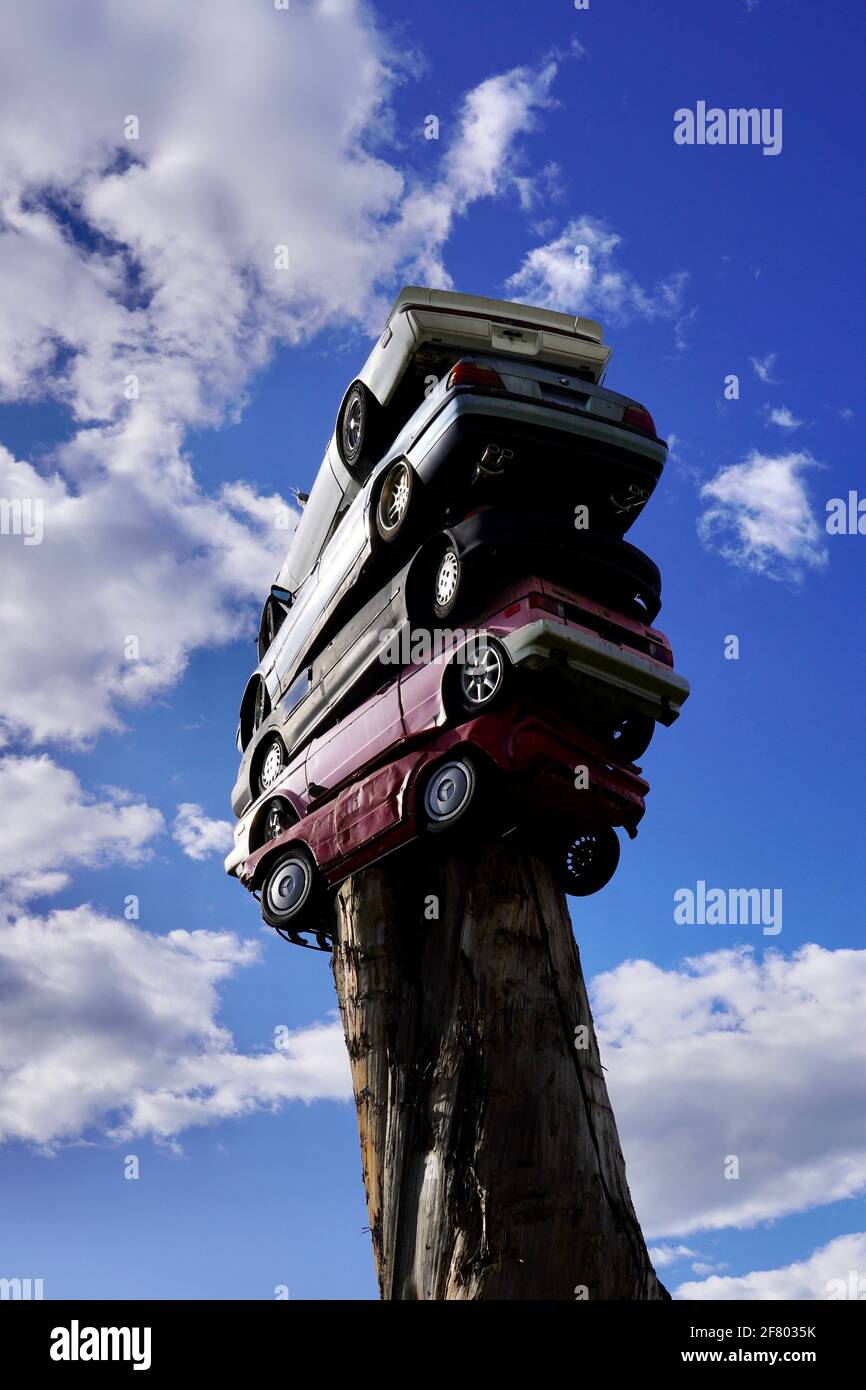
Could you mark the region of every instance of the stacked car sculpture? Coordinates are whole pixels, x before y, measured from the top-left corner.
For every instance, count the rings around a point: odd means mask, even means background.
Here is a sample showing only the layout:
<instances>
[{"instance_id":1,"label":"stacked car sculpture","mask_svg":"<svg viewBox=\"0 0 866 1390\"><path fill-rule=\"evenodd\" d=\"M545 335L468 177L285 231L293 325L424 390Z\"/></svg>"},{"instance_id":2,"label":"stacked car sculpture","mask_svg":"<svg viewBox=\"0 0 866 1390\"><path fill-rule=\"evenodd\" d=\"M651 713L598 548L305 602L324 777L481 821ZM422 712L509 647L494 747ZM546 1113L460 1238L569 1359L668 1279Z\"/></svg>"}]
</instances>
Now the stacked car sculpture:
<instances>
[{"instance_id":1,"label":"stacked car sculpture","mask_svg":"<svg viewBox=\"0 0 866 1390\"><path fill-rule=\"evenodd\" d=\"M395 301L382 336L344 398L334 431L285 560L264 606L258 638L259 663L242 698L238 738L242 761L231 801L238 821L226 869L259 897L264 920L293 943L331 949L323 896L343 879L423 835L470 831L521 836L554 866L566 891L586 896L607 884L620 858L616 826L634 838L649 788L637 765L659 723L672 724L689 692L664 635L652 626L661 606L659 573L652 561L622 538L656 488L668 452L644 406L601 385L611 353L595 321L529 306L410 286Z\"/></svg>"}]
</instances>

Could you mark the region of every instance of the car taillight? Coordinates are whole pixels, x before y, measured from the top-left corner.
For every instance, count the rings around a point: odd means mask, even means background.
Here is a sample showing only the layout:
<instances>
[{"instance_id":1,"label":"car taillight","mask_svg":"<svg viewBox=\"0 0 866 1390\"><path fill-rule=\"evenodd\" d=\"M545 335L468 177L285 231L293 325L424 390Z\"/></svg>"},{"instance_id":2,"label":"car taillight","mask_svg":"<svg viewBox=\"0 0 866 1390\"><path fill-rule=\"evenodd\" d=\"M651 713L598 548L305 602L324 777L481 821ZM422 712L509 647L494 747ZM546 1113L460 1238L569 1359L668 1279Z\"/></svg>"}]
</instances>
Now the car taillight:
<instances>
[{"instance_id":1,"label":"car taillight","mask_svg":"<svg viewBox=\"0 0 866 1390\"><path fill-rule=\"evenodd\" d=\"M674 664L672 651L667 647L661 644L649 640L649 653L654 659L672 668Z\"/></svg>"},{"instance_id":2,"label":"car taillight","mask_svg":"<svg viewBox=\"0 0 866 1390\"><path fill-rule=\"evenodd\" d=\"M630 406L625 409L622 421L623 424L638 429L655 437L656 433L654 421L649 412L641 406Z\"/></svg>"},{"instance_id":3,"label":"car taillight","mask_svg":"<svg viewBox=\"0 0 866 1390\"><path fill-rule=\"evenodd\" d=\"M448 376L447 385L448 390L458 386L481 386L493 388L504 389L504 384L498 372L494 369L479 363L469 361L465 362L461 361L454 366Z\"/></svg>"},{"instance_id":4,"label":"car taillight","mask_svg":"<svg viewBox=\"0 0 866 1390\"><path fill-rule=\"evenodd\" d=\"M564 616L564 605L560 602L538 591L534 591L528 595L528 604L530 608L534 608L541 609L559 617Z\"/></svg>"}]
</instances>

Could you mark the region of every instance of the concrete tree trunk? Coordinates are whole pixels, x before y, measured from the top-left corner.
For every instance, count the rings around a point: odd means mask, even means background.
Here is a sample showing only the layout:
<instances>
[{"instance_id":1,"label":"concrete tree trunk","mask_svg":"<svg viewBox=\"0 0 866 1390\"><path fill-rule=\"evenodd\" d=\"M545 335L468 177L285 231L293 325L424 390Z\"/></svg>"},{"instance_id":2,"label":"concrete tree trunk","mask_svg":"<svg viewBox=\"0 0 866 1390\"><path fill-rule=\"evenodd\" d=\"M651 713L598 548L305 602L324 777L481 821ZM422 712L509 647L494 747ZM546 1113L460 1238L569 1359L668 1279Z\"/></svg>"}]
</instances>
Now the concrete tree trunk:
<instances>
[{"instance_id":1,"label":"concrete tree trunk","mask_svg":"<svg viewBox=\"0 0 866 1390\"><path fill-rule=\"evenodd\" d=\"M505 841L478 849L456 842L444 857L425 844L346 881L334 901L334 974L353 1076L370 1225L381 1296L390 1300L471 1299L663 1299L669 1297L655 1276L633 1208L565 900L544 864Z\"/></svg>"}]
</instances>

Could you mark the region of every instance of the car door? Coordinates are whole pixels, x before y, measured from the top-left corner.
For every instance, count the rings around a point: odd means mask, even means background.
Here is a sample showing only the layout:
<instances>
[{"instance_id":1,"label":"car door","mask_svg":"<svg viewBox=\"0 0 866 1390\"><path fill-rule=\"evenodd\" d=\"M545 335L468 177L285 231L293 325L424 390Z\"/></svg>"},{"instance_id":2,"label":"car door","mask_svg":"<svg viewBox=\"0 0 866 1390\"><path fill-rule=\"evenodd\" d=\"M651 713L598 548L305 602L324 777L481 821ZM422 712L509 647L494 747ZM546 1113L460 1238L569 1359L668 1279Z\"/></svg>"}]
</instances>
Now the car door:
<instances>
[{"instance_id":1,"label":"car door","mask_svg":"<svg viewBox=\"0 0 866 1390\"><path fill-rule=\"evenodd\" d=\"M439 645L428 661L415 661L404 667L400 674L399 682L404 728L407 737L429 731L440 722L443 709L443 690L454 654L463 647L465 634L462 629L442 629L439 634Z\"/></svg>"},{"instance_id":2,"label":"car door","mask_svg":"<svg viewBox=\"0 0 866 1390\"><path fill-rule=\"evenodd\" d=\"M332 606L334 602L357 576L361 565L369 553L369 541L366 511L367 488L365 488L346 509L323 551L319 565L318 585L322 595L322 604Z\"/></svg>"},{"instance_id":3,"label":"car door","mask_svg":"<svg viewBox=\"0 0 866 1390\"><path fill-rule=\"evenodd\" d=\"M286 619L279 630L274 645L267 655L273 664L268 674L268 685L275 684L280 699L296 678L300 658L321 619L321 609L318 594L318 582L319 566L317 565L299 591Z\"/></svg>"},{"instance_id":4,"label":"car door","mask_svg":"<svg viewBox=\"0 0 866 1390\"><path fill-rule=\"evenodd\" d=\"M307 501L303 506L300 518L295 529L277 582L295 593L311 572L319 559L335 519L341 508L346 505L344 488L335 475L326 452Z\"/></svg>"},{"instance_id":5,"label":"car door","mask_svg":"<svg viewBox=\"0 0 866 1390\"><path fill-rule=\"evenodd\" d=\"M315 567L297 592L293 606L277 637L275 657L275 674L282 692L293 682L302 661L306 660L314 640L333 613L337 603L355 580L369 551L365 504L365 496L362 492L350 506Z\"/></svg>"},{"instance_id":6,"label":"car door","mask_svg":"<svg viewBox=\"0 0 866 1390\"><path fill-rule=\"evenodd\" d=\"M306 749L301 749L290 761L286 771L273 788L274 793L280 793L290 801L299 818L303 817L306 812L307 802L306 777Z\"/></svg>"},{"instance_id":7,"label":"car door","mask_svg":"<svg viewBox=\"0 0 866 1390\"><path fill-rule=\"evenodd\" d=\"M393 749L396 755L399 750L403 735L401 708L397 680L392 681L333 726L310 743L306 767L308 795L314 800L335 789L361 769Z\"/></svg>"}]
</instances>

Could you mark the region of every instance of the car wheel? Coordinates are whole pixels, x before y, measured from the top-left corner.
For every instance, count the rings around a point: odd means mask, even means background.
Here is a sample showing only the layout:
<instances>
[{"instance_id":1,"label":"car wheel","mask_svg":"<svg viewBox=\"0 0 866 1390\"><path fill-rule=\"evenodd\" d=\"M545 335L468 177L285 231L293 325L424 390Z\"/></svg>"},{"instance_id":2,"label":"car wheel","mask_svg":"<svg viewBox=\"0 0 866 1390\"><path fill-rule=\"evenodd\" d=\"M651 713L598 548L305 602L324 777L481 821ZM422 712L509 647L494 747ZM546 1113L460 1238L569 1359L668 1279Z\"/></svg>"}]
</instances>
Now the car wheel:
<instances>
[{"instance_id":1,"label":"car wheel","mask_svg":"<svg viewBox=\"0 0 866 1390\"><path fill-rule=\"evenodd\" d=\"M598 891L608 883L615 873L620 857L619 839L612 827L602 827L596 830L581 832L574 837L566 847L557 867L562 885L566 893L575 896L587 896Z\"/></svg>"},{"instance_id":2,"label":"car wheel","mask_svg":"<svg viewBox=\"0 0 866 1390\"><path fill-rule=\"evenodd\" d=\"M433 581L434 614L436 618L445 619L453 612L459 599L463 576L462 572L463 568L455 542L448 541L444 547L435 566Z\"/></svg>"},{"instance_id":3,"label":"car wheel","mask_svg":"<svg viewBox=\"0 0 866 1390\"><path fill-rule=\"evenodd\" d=\"M475 769L471 761L465 757L454 757L439 764L427 777L421 791L421 806L423 822L430 833L441 833L448 830L465 816L476 797L478 781Z\"/></svg>"},{"instance_id":4,"label":"car wheel","mask_svg":"<svg viewBox=\"0 0 866 1390\"><path fill-rule=\"evenodd\" d=\"M274 784L284 770L287 762L285 748L281 738L274 736L266 744L263 754L258 775L258 787L259 793L264 793Z\"/></svg>"},{"instance_id":5,"label":"car wheel","mask_svg":"<svg viewBox=\"0 0 866 1390\"><path fill-rule=\"evenodd\" d=\"M263 843L271 842L287 831L296 820L288 804L281 798L274 798L266 806L263 824Z\"/></svg>"},{"instance_id":6,"label":"car wheel","mask_svg":"<svg viewBox=\"0 0 866 1390\"><path fill-rule=\"evenodd\" d=\"M409 518L413 511L412 503L415 478L414 470L408 462L401 460L388 467L379 491L375 516L378 535L384 541L390 544L405 535Z\"/></svg>"},{"instance_id":7,"label":"car wheel","mask_svg":"<svg viewBox=\"0 0 866 1390\"><path fill-rule=\"evenodd\" d=\"M256 691L253 712L253 733L257 733L270 711L270 701L264 680L260 679Z\"/></svg>"},{"instance_id":8,"label":"car wheel","mask_svg":"<svg viewBox=\"0 0 866 1390\"><path fill-rule=\"evenodd\" d=\"M340 410L336 434L339 454L346 467L356 478L361 477L376 460L374 456L375 452L378 420L381 408L367 387L361 381L355 381L347 392Z\"/></svg>"},{"instance_id":9,"label":"car wheel","mask_svg":"<svg viewBox=\"0 0 866 1390\"><path fill-rule=\"evenodd\" d=\"M627 541L590 532L576 532L573 540L568 561L571 571L569 586L607 605L628 611L650 623L654 621L661 608L661 576L658 568L648 556Z\"/></svg>"},{"instance_id":10,"label":"car wheel","mask_svg":"<svg viewBox=\"0 0 866 1390\"><path fill-rule=\"evenodd\" d=\"M460 703L463 710L473 713L485 712L502 699L509 677L509 662L504 648L498 640L483 634L468 641L456 658L455 673Z\"/></svg>"},{"instance_id":11,"label":"car wheel","mask_svg":"<svg viewBox=\"0 0 866 1390\"><path fill-rule=\"evenodd\" d=\"M642 715L630 715L622 718L609 728L606 741L615 760L619 763L634 763L648 748L655 730L655 722L651 717Z\"/></svg>"},{"instance_id":12,"label":"car wheel","mask_svg":"<svg viewBox=\"0 0 866 1390\"><path fill-rule=\"evenodd\" d=\"M297 931L302 919L310 912L316 893L318 872L308 851L302 846L293 846L278 858L265 879L261 895L261 913L266 923L275 928L288 928Z\"/></svg>"}]
</instances>

